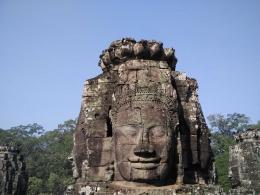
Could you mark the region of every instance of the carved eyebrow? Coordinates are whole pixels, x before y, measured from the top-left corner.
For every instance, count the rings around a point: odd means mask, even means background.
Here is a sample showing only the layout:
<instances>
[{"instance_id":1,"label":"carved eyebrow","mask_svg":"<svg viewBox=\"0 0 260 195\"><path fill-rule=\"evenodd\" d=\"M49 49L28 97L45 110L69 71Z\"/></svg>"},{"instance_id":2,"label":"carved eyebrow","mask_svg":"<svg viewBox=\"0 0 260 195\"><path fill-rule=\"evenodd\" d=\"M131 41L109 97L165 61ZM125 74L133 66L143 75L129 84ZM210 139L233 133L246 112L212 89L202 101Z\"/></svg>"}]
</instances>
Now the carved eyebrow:
<instances>
[{"instance_id":1,"label":"carved eyebrow","mask_svg":"<svg viewBox=\"0 0 260 195\"><path fill-rule=\"evenodd\" d=\"M155 127L161 126L166 128L167 127L163 124L152 124L150 127L149 125L147 129L149 130Z\"/></svg>"},{"instance_id":2,"label":"carved eyebrow","mask_svg":"<svg viewBox=\"0 0 260 195\"><path fill-rule=\"evenodd\" d=\"M117 128L120 127L126 127L139 128L140 126L140 124L124 124L117 126Z\"/></svg>"}]
</instances>

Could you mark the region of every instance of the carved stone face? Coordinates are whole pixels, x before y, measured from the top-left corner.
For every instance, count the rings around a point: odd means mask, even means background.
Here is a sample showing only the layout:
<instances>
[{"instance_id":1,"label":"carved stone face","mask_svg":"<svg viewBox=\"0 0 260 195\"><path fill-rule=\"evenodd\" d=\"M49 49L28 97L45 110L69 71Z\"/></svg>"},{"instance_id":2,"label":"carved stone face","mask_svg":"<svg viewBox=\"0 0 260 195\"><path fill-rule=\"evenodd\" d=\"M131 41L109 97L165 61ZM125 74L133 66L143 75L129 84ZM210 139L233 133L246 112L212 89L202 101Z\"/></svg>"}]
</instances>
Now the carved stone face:
<instances>
[{"instance_id":1,"label":"carved stone face","mask_svg":"<svg viewBox=\"0 0 260 195\"><path fill-rule=\"evenodd\" d=\"M78 125L76 128L73 136L74 140L74 145L70 155L68 158L72 163L73 178L81 180L82 166L83 161L87 159L86 152L87 154L86 141L86 140L83 134L82 133L82 127Z\"/></svg>"},{"instance_id":2,"label":"carved stone face","mask_svg":"<svg viewBox=\"0 0 260 195\"><path fill-rule=\"evenodd\" d=\"M73 152L73 150L68 158L68 160L70 160L72 164L73 178L77 179L80 175L79 172L79 170L76 164L76 160L74 155Z\"/></svg>"},{"instance_id":3,"label":"carved stone face","mask_svg":"<svg viewBox=\"0 0 260 195\"><path fill-rule=\"evenodd\" d=\"M163 109L161 105L154 107L147 103L136 105L118 112L117 117L117 122L114 128L115 159L117 168L123 178L128 181L138 181L143 182L153 180L163 180L167 175L170 169L171 165L169 154L171 152L172 142L172 134L173 130L171 127L167 110Z\"/></svg>"},{"instance_id":4,"label":"carved stone face","mask_svg":"<svg viewBox=\"0 0 260 195\"><path fill-rule=\"evenodd\" d=\"M229 167L229 172L228 176L230 180L232 188L236 188L238 185L239 187L241 183L239 179L239 171L238 167Z\"/></svg>"}]
</instances>

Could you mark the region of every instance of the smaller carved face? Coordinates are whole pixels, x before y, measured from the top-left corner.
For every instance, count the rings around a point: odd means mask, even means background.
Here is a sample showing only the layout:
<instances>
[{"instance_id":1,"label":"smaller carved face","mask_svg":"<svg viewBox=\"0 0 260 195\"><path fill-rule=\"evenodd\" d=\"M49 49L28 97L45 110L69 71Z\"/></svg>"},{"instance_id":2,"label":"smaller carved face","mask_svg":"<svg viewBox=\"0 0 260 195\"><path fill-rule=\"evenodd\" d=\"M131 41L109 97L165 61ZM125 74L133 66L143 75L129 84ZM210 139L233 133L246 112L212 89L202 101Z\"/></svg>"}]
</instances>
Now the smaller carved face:
<instances>
[{"instance_id":1,"label":"smaller carved face","mask_svg":"<svg viewBox=\"0 0 260 195\"><path fill-rule=\"evenodd\" d=\"M75 187L73 185L69 185L67 188L66 192L69 193L70 193L74 191L75 191Z\"/></svg>"},{"instance_id":2,"label":"smaller carved face","mask_svg":"<svg viewBox=\"0 0 260 195\"><path fill-rule=\"evenodd\" d=\"M230 180L231 184L231 185L233 189L241 185L241 183L239 179L239 171L238 167L231 167L229 168L229 172L228 176Z\"/></svg>"},{"instance_id":3,"label":"smaller carved face","mask_svg":"<svg viewBox=\"0 0 260 195\"><path fill-rule=\"evenodd\" d=\"M80 179L82 171L82 165L83 161L87 159L86 152L86 143L85 138L82 131L82 128L78 128L81 126L78 126L75 131L73 137L74 135L74 145L71 153L69 157L68 158L72 163L73 178L78 179Z\"/></svg>"},{"instance_id":4,"label":"smaller carved face","mask_svg":"<svg viewBox=\"0 0 260 195\"><path fill-rule=\"evenodd\" d=\"M115 142L115 158L117 167L122 177L128 181L140 181L159 180L163 180L167 175L171 166L170 165L169 155L172 142L172 130L167 112L165 109L155 109L150 107L149 104L144 104L137 107L124 110L118 113L117 118L117 123L115 127L114 144Z\"/></svg>"},{"instance_id":5,"label":"smaller carved face","mask_svg":"<svg viewBox=\"0 0 260 195\"><path fill-rule=\"evenodd\" d=\"M76 165L76 162L75 157L72 151L70 155L68 158L68 160L70 160L72 164L73 178L77 179L78 177L79 179L80 173L79 175L79 170Z\"/></svg>"}]
</instances>

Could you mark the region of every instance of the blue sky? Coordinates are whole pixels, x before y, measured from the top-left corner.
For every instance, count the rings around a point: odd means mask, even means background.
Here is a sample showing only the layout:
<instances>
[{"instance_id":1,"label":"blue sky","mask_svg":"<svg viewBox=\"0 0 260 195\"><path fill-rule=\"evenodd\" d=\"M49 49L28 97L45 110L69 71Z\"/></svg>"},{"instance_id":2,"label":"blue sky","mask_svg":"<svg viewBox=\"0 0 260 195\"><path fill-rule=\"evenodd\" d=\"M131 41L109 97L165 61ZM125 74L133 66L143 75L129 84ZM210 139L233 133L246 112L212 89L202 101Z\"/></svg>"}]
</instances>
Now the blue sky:
<instances>
[{"instance_id":1,"label":"blue sky","mask_svg":"<svg viewBox=\"0 0 260 195\"><path fill-rule=\"evenodd\" d=\"M178 61L176 69L181 72L186 72L189 77L196 78L199 84L199 97L205 117L215 113L227 114L236 112L244 114L251 118L251 123L256 123L260 118L260 87L260 1L231 0L227 1L208 1L204 0L192 1L158 1L152 0L134 1L95 1L87 0L83 1L53 0L40 1L30 0L1 0L0 5L0 88L1 92L0 105L0 128L7 129L14 126L36 123L43 125L46 130L52 130L66 120L76 118L79 114L84 81L94 77L103 72L98 66L99 56L103 49L107 48L112 41L126 37L133 37L138 41L142 39L153 39L164 42L164 48L171 47L175 48Z\"/></svg>"}]
</instances>

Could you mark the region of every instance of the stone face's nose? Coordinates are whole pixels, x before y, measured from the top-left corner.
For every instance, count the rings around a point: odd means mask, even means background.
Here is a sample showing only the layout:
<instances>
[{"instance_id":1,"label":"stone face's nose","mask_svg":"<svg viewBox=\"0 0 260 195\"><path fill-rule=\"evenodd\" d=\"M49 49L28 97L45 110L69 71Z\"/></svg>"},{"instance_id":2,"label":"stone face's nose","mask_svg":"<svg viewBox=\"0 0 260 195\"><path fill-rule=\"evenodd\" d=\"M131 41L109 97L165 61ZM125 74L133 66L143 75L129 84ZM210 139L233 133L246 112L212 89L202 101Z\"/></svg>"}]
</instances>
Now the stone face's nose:
<instances>
[{"instance_id":1,"label":"stone face's nose","mask_svg":"<svg viewBox=\"0 0 260 195\"><path fill-rule=\"evenodd\" d=\"M144 130L142 133L142 136L140 137L139 144L135 146L134 151L135 154L138 155L149 155L154 153L155 152L154 148L149 142L149 132L148 130Z\"/></svg>"},{"instance_id":2,"label":"stone face's nose","mask_svg":"<svg viewBox=\"0 0 260 195\"><path fill-rule=\"evenodd\" d=\"M141 142L144 143L149 143L149 131L145 129L142 133L142 135L141 140L142 138Z\"/></svg>"},{"instance_id":3,"label":"stone face's nose","mask_svg":"<svg viewBox=\"0 0 260 195\"><path fill-rule=\"evenodd\" d=\"M73 157L71 156L69 156L68 159L69 161L73 161Z\"/></svg>"},{"instance_id":4,"label":"stone face's nose","mask_svg":"<svg viewBox=\"0 0 260 195\"><path fill-rule=\"evenodd\" d=\"M134 149L134 154L139 155L146 155L153 154L155 151L153 146L148 143L141 143L137 145L136 145Z\"/></svg>"}]
</instances>

